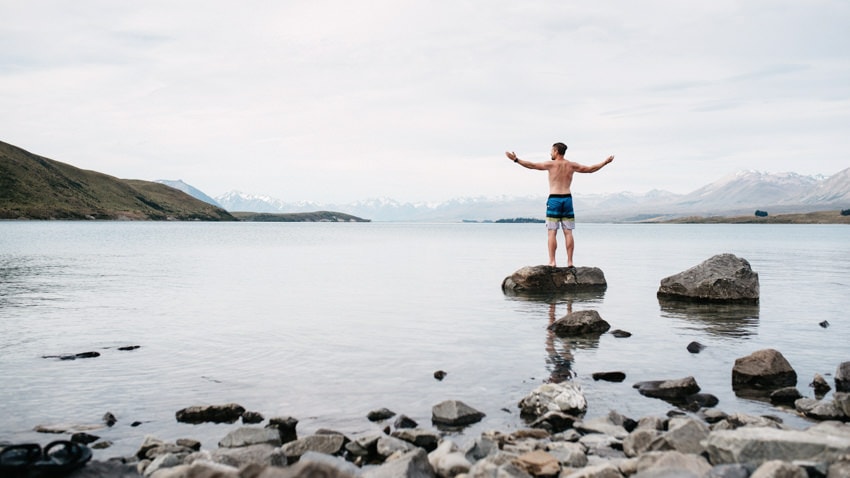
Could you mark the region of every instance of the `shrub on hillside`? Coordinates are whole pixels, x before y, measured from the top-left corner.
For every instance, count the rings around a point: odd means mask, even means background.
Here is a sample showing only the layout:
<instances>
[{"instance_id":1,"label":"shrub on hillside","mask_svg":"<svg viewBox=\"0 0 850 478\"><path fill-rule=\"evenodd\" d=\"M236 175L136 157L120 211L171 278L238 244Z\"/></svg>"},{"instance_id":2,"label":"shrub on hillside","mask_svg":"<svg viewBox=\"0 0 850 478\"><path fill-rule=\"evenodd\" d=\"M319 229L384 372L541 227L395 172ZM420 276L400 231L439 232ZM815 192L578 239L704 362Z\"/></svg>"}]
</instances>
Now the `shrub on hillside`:
<instances>
[{"instance_id":1,"label":"shrub on hillside","mask_svg":"<svg viewBox=\"0 0 850 478\"><path fill-rule=\"evenodd\" d=\"M756 210L755 212L755 216L760 217L766 217L768 216L768 212L760 210Z\"/></svg>"}]
</instances>

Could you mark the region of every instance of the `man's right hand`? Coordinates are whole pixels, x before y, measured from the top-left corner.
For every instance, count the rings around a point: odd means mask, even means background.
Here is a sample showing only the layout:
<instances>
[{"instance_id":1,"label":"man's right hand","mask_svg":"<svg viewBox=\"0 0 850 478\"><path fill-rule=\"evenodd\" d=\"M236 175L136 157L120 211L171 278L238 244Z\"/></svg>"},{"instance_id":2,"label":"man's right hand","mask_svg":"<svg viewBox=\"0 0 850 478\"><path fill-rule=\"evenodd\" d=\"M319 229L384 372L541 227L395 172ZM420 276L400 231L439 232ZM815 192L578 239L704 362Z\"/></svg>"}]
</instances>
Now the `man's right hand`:
<instances>
[{"instance_id":1,"label":"man's right hand","mask_svg":"<svg viewBox=\"0 0 850 478\"><path fill-rule=\"evenodd\" d=\"M505 153L507 157L507 158L513 161L517 161L517 157L515 153L513 152L507 152Z\"/></svg>"}]
</instances>

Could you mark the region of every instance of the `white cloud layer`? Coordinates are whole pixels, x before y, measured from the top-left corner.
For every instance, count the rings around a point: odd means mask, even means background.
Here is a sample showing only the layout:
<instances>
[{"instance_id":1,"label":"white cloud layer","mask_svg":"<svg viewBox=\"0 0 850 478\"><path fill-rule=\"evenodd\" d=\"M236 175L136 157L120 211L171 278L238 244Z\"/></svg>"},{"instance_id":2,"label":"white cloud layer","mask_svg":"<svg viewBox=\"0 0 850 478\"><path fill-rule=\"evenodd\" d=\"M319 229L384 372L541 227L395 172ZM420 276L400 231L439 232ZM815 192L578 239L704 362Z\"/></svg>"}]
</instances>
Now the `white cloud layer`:
<instances>
[{"instance_id":1,"label":"white cloud layer","mask_svg":"<svg viewBox=\"0 0 850 478\"><path fill-rule=\"evenodd\" d=\"M720 0L715 2L502 0L349 2L340 0L128 2L105 0L0 2L0 139L43 156L120 177L140 179L181 179L214 196L233 189L291 200L346 201L381 196L413 201L469 196L546 194L544 173L525 170L504 159L504 150L515 150L523 159L546 161L553 141L567 142L569 159L590 165L613 153L617 160L597 174L576 178L576 193L664 189L683 194L741 168L830 175L850 165L850 3L843 1Z\"/></svg>"}]
</instances>

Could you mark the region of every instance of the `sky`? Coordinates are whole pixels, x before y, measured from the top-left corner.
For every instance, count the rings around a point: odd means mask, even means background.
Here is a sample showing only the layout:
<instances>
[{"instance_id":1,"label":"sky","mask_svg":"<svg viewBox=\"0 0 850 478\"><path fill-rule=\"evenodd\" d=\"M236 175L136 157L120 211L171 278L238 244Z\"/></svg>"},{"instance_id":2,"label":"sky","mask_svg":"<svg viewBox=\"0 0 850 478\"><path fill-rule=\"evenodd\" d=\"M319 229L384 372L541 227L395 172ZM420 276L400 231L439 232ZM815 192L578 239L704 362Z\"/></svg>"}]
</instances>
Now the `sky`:
<instances>
[{"instance_id":1,"label":"sky","mask_svg":"<svg viewBox=\"0 0 850 478\"><path fill-rule=\"evenodd\" d=\"M574 178L573 193L645 192L656 189L684 194L742 169L830 176L850 165L850 1L719 0L710 2L647 1L477 0L313 0L245 1L0 0L0 140L55 160L125 179L180 179L214 197L233 190L291 201L339 203L382 197L414 202L459 198L546 195L546 173L523 168L506 159L504 151L515 151L522 159L547 162L553 142L568 144L567 159L590 166L613 154L616 160L598 172Z\"/></svg>"}]
</instances>

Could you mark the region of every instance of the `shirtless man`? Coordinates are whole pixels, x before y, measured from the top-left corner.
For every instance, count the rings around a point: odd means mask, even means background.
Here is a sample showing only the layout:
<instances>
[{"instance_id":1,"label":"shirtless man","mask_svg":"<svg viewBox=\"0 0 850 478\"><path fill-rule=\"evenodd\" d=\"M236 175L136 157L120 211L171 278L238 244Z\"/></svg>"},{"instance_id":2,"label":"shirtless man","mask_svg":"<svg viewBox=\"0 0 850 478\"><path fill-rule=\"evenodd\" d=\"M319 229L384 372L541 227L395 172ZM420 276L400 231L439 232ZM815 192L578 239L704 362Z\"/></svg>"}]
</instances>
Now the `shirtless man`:
<instances>
[{"instance_id":1,"label":"shirtless man","mask_svg":"<svg viewBox=\"0 0 850 478\"><path fill-rule=\"evenodd\" d=\"M566 245L568 268L574 268L573 262L574 240L572 231L575 227L575 221L570 188L574 172L592 173L597 171L614 160L614 155L610 156L600 163L591 166L587 166L566 160L564 157L567 147L564 143L554 143L551 152L552 163L537 163L519 159L514 152L506 152L506 156L513 161L528 169L544 170L548 171L549 179L549 194L546 211L548 238L549 266L556 267L557 231L559 227L563 228Z\"/></svg>"}]
</instances>

